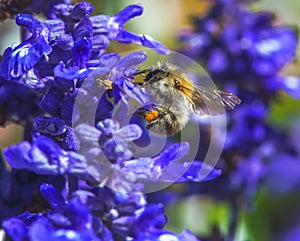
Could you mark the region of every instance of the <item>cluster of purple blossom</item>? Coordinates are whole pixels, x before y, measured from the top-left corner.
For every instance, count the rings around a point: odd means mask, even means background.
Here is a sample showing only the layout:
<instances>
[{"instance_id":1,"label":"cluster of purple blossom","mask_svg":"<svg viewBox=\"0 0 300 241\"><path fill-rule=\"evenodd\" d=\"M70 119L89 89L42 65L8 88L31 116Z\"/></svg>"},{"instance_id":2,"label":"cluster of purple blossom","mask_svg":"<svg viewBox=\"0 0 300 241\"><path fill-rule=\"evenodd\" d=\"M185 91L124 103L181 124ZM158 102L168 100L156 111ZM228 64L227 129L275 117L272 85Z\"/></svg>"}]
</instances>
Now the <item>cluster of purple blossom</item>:
<instances>
[{"instance_id":1,"label":"cluster of purple blossom","mask_svg":"<svg viewBox=\"0 0 300 241\"><path fill-rule=\"evenodd\" d=\"M143 62L147 56L142 52L135 52L122 57L116 53L108 53L107 48L112 40L124 43L133 43L154 49L161 55L170 52L167 48L149 36L135 34L125 30L123 26L127 21L142 14L143 8L139 5L130 5L114 16L101 15L91 16L94 7L86 1L72 5L61 2L50 6L47 13L48 19L41 22L32 15L24 12L16 15L16 23L25 30L25 40L17 46L7 48L3 54L0 62L1 98L1 115L2 125L12 122L18 123L24 126L24 140L5 149L3 153L12 170L7 170L3 163L1 167L2 189L0 196L1 217L4 230L14 240L195 240L199 240L188 230L179 235L163 230L167 220L161 203L155 204L148 203L144 194L144 182L166 182L170 180L162 175L164 169L172 163L176 163L174 171L182 171L187 163L176 161L188 153L189 147L188 143L178 143L171 145L155 156L135 157L127 143L137 139L142 135L140 127L135 124L122 126L111 117L114 107L121 103L123 112L126 108L129 97L123 92L124 74L134 71L136 66ZM176 182L194 181L198 182L215 178L220 175L220 171L214 168L206 178L199 177L200 170L207 166L199 161L194 161L189 169ZM77 108L75 104L78 95L92 102L97 107L92 116L94 121L88 119L81 125L75 124L85 117L90 117L89 112L93 109L86 105ZM99 96L100 85L97 79L99 75L109 76L111 87L104 90L103 94Z\"/></svg>"},{"instance_id":2,"label":"cluster of purple blossom","mask_svg":"<svg viewBox=\"0 0 300 241\"><path fill-rule=\"evenodd\" d=\"M245 207L252 209L254 198L257 194L259 187L263 187L269 193L276 196L296 192L300 185L300 180L297 169L299 170L299 147L296 143L297 135L294 125L286 124L285 128L277 128L270 120L271 107L279 98L283 92L292 97L298 99L300 83L299 78L295 76L284 76L281 71L286 65L295 59L298 42L298 32L295 26L282 25L278 24L275 14L268 11L252 11L249 6L253 1L231 0L219 0L212 3L209 10L204 17L193 19L193 30L189 32L182 32L180 36L183 43L182 48L183 53L203 64L217 85L234 92L243 100L243 104L234 111L227 114L229 119L225 146L218 166L222 171L222 176L211 182L199 185L192 184L190 190L197 189L199 193L204 192L223 200L229 200L232 204L232 208L241 210ZM235 226L230 232L235 233L239 211L233 210L231 227ZM283 235L280 240L284 240L285 229L279 230L274 230L271 240L277 240L278 236ZM298 240L295 235L294 238L286 240Z\"/></svg>"}]
</instances>

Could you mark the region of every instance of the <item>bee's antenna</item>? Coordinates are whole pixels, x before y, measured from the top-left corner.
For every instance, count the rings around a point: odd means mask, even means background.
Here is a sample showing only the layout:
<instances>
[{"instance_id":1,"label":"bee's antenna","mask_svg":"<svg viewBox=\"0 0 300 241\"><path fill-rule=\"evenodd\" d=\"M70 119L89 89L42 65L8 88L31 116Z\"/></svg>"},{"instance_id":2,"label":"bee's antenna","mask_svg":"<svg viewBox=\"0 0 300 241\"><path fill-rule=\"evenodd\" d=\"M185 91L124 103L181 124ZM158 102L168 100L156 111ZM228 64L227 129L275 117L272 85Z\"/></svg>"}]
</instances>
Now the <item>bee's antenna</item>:
<instances>
[{"instance_id":1,"label":"bee's antenna","mask_svg":"<svg viewBox=\"0 0 300 241\"><path fill-rule=\"evenodd\" d=\"M143 74L148 72L152 70L149 68L147 69L143 69L145 70L138 71L130 75L131 76L133 77L139 75L143 75Z\"/></svg>"}]
</instances>

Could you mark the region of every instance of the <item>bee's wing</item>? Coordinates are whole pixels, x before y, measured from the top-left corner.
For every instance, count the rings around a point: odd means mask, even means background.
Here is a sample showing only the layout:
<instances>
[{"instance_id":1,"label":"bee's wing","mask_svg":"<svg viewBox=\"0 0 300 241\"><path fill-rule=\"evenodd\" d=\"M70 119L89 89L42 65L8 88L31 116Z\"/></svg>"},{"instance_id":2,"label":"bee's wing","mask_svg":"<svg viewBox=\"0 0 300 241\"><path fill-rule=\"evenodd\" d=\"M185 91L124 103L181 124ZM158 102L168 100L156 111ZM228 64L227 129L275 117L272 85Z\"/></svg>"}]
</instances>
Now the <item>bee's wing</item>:
<instances>
[{"instance_id":1,"label":"bee's wing","mask_svg":"<svg viewBox=\"0 0 300 241\"><path fill-rule=\"evenodd\" d=\"M194 91L187 88L183 88L182 90L187 98L190 102L194 112L199 115L215 115L224 113L226 110L230 110L241 103L240 98L235 95L231 93L215 89L211 89L203 87L198 87L194 86Z\"/></svg>"}]
</instances>

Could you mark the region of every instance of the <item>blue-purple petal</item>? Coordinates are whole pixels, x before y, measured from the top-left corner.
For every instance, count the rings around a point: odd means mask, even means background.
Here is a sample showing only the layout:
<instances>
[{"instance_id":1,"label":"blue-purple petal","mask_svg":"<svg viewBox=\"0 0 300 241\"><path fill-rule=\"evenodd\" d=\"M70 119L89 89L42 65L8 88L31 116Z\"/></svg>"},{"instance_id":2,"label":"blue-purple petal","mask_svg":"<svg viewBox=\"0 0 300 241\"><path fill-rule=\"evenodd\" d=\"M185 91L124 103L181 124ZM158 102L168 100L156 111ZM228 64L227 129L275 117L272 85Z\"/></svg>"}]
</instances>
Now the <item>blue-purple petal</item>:
<instances>
[{"instance_id":1,"label":"blue-purple petal","mask_svg":"<svg viewBox=\"0 0 300 241\"><path fill-rule=\"evenodd\" d=\"M206 181L214 179L218 177L222 174L221 170L215 168L203 162L197 161L193 161L188 169L183 175L180 179L177 180L177 182L183 182L187 181L198 182Z\"/></svg>"},{"instance_id":2,"label":"blue-purple petal","mask_svg":"<svg viewBox=\"0 0 300 241\"><path fill-rule=\"evenodd\" d=\"M79 230L77 231L86 229L88 224L91 224L92 220L92 217L87 206L82 203L78 200L77 199L73 199L68 205L66 209L66 214L72 221L72 225L78 229Z\"/></svg>"},{"instance_id":3,"label":"blue-purple petal","mask_svg":"<svg viewBox=\"0 0 300 241\"><path fill-rule=\"evenodd\" d=\"M151 204L153 205L149 205L141 214L138 218L137 221L137 228L140 229L146 229L150 227L160 228L164 226L166 224L167 220L167 219L164 213L163 206L162 204Z\"/></svg>"},{"instance_id":4,"label":"blue-purple petal","mask_svg":"<svg viewBox=\"0 0 300 241\"><path fill-rule=\"evenodd\" d=\"M54 230L53 230L54 228L50 222L50 221L45 218L46 217L42 217L40 218L32 224L28 232L29 239L33 241L43 240L48 241L55 240L52 234ZM62 237L57 237L60 238ZM62 240L64 240L63 238ZM65 240L67 240L66 238Z\"/></svg>"},{"instance_id":5,"label":"blue-purple petal","mask_svg":"<svg viewBox=\"0 0 300 241\"><path fill-rule=\"evenodd\" d=\"M9 236L15 241L23 241L24 239L24 237L27 231L26 225L20 219L16 218L9 218L11 219L4 220L2 224L3 229L4 229Z\"/></svg>"},{"instance_id":6,"label":"blue-purple petal","mask_svg":"<svg viewBox=\"0 0 300 241\"><path fill-rule=\"evenodd\" d=\"M11 166L12 167L18 169L30 169L30 163L31 161L29 155L28 157L28 153L31 147L29 142L24 141L19 144L15 145L13 145L5 149L4 149L3 153L6 160Z\"/></svg>"},{"instance_id":7,"label":"blue-purple petal","mask_svg":"<svg viewBox=\"0 0 300 241\"><path fill-rule=\"evenodd\" d=\"M146 47L153 48L157 53L162 54L169 54L170 52L170 50L165 46L159 42L155 40L151 37L147 35L140 35L132 33L123 29L120 29L116 37L112 38L124 43L133 43L139 45L145 46Z\"/></svg>"},{"instance_id":8,"label":"blue-purple petal","mask_svg":"<svg viewBox=\"0 0 300 241\"><path fill-rule=\"evenodd\" d=\"M142 130L141 129L138 125L134 124L130 124L130 125L125 126L118 130L117 135L119 137L125 140L126 141L132 141L140 138L142 134Z\"/></svg>"},{"instance_id":9,"label":"blue-purple petal","mask_svg":"<svg viewBox=\"0 0 300 241\"><path fill-rule=\"evenodd\" d=\"M38 136L34 141L32 145L26 141L16 144L4 149L4 155L7 161L13 168L20 169L27 169L39 174L49 174L56 175L71 174L87 176L86 171L82 163L82 157L79 155L72 152L67 152L63 150L51 139L44 136Z\"/></svg>"},{"instance_id":10,"label":"blue-purple petal","mask_svg":"<svg viewBox=\"0 0 300 241\"><path fill-rule=\"evenodd\" d=\"M100 68L104 68L108 71L112 69L115 65L116 66L120 59L121 58L119 54L113 53L108 53L110 54L105 54L102 56L101 56L99 64L100 66Z\"/></svg>"},{"instance_id":11,"label":"blue-purple petal","mask_svg":"<svg viewBox=\"0 0 300 241\"><path fill-rule=\"evenodd\" d=\"M76 79L84 79L94 70L89 68L80 69L78 66L72 66L66 67L64 63L62 62L61 61L54 69L54 75L59 78L72 81L73 84ZM74 87L74 83L72 86Z\"/></svg>"},{"instance_id":12,"label":"blue-purple petal","mask_svg":"<svg viewBox=\"0 0 300 241\"><path fill-rule=\"evenodd\" d=\"M132 158L133 154L131 150L128 149L128 145L124 140L120 139L116 136L101 143L101 148L106 157L107 158L113 163L123 162L128 160ZM116 137L116 141L115 139Z\"/></svg>"},{"instance_id":13,"label":"blue-purple petal","mask_svg":"<svg viewBox=\"0 0 300 241\"><path fill-rule=\"evenodd\" d=\"M91 20L87 17L83 18L82 18L76 27L74 31L74 35L76 40L81 38L85 37L89 38L93 36L93 29Z\"/></svg>"},{"instance_id":14,"label":"blue-purple petal","mask_svg":"<svg viewBox=\"0 0 300 241\"><path fill-rule=\"evenodd\" d=\"M46 134L54 136L58 136L63 134L66 130L66 122L63 120L57 117L53 117L39 116L33 119L33 128L34 130L44 134Z\"/></svg>"},{"instance_id":15,"label":"blue-purple petal","mask_svg":"<svg viewBox=\"0 0 300 241\"><path fill-rule=\"evenodd\" d=\"M48 113L54 116L59 116L61 106L61 102L63 97L63 95L58 89L54 88L50 88L42 97L39 101L39 103L38 104L41 109L47 113Z\"/></svg>"},{"instance_id":16,"label":"blue-purple petal","mask_svg":"<svg viewBox=\"0 0 300 241\"><path fill-rule=\"evenodd\" d=\"M9 80L11 78L10 73L9 65L10 63L10 57L13 51L11 47L10 47L5 50L1 59L0 66L0 77L1 77L5 80Z\"/></svg>"},{"instance_id":17,"label":"blue-purple petal","mask_svg":"<svg viewBox=\"0 0 300 241\"><path fill-rule=\"evenodd\" d=\"M144 52L132 52L134 53L130 53L122 57L121 58L118 63L117 67L121 69L125 69L132 68L132 67L140 64L144 62L147 58L147 54Z\"/></svg>"},{"instance_id":18,"label":"blue-purple petal","mask_svg":"<svg viewBox=\"0 0 300 241\"><path fill-rule=\"evenodd\" d=\"M94 9L94 7L91 3L87 2L81 2L76 4L75 4L72 9L70 13L71 13L72 17L72 18L77 19L82 19L84 17L91 15Z\"/></svg>"},{"instance_id":19,"label":"blue-purple petal","mask_svg":"<svg viewBox=\"0 0 300 241\"><path fill-rule=\"evenodd\" d=\"M185 142L181 142L183 143L178 143L174 144L162 152L159 156L154 159L155 165L160 166L162 170L163 169L169 165L171 163L182 158L183 157L188 154L189 148L189 143Z\"/></svg>"},{"instance_id":20,"label":"blue-purple petal","mask_svg":"<svg viewBox=\"0 0 300 241\"><path fill-rule=\"evenodd\" d=\"M31 44L30 43L24 44L21 45L14 49L11 53L8 66L8 74L13 78L19 77L26 72L30 70L33 66L37 64L40 59L46 54L49 54L52 50L52 49L48 44L43 37L40 37L37 41Z\"/></svg>"},{"instance_id":21,"label":"blue-purple petal","mask_svg":"<svg viewBox=\"0 0 300 241\"><path fill-rule=\"evenodd\" d=\"M88 38L84 37L75 42L74 45L72 49L72 59L75 65L79 67L79 68L83 68L86 67L86 64L90 57L92 48L92 44L90 40Z\"/></svg>"},{"instance_id":22,"label":"blue-purple petal","mask_svg":"<svg viewBox=\"0 0 300 241\"><path fill-rule=\"evenodd\" d=\"M53 210L56 211L60 212L64 210L66 206L66 204L60 192L52 185L45 183L43 183L40 187L40 191L43 196L47 201L50 205Z\"/></svg>"},{"instance_id":23,"label":"blue-purple petal","mask_svg":"<svg viewBox=\"0 0 300 241\"><path fill-rule=\"evenodd\" d=\"M140 5L129 5L122 10L116 15L112 18L114 18L114 22L118 23L121 26L131 19L137 16L140 16L143 12L143 7Z\"/></svg>"},{"instance_id":24,"label":"blue-purple petal","mask_svg":"<svg viewBox=\"0 0 300 241\"><path fill-rule=\"evenodd\" d=\"M39 33L41 30L42 32L43 27L42 23L32 16L33 15L27 14L18 14L16 17L16 24L24 28L30 32L34 34Z\"/></svg>"}]
</instances>

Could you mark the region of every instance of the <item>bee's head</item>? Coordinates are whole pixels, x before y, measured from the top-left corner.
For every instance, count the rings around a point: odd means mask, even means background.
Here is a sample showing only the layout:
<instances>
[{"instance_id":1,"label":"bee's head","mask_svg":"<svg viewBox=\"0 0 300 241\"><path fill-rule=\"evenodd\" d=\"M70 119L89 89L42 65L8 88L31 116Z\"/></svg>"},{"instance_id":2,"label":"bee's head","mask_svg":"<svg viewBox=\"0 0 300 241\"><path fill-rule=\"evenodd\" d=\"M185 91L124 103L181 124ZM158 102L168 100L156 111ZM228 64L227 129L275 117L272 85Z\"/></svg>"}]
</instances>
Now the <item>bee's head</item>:
<instances>
[{"instance_id":1,"label":"bee's head","mask_svg":"<svg viewBox=\"0 0 300 241\"><path fill-rule=\"evenodd\" d=\"M160 68L155 68L157 69L154 69L150 71L149 72L145 77L144 80L145 81L149 83L153 83L161 80L167 77L168 77L169 73L169 72L165 70Z\"/></svg>"}]
</instances>

